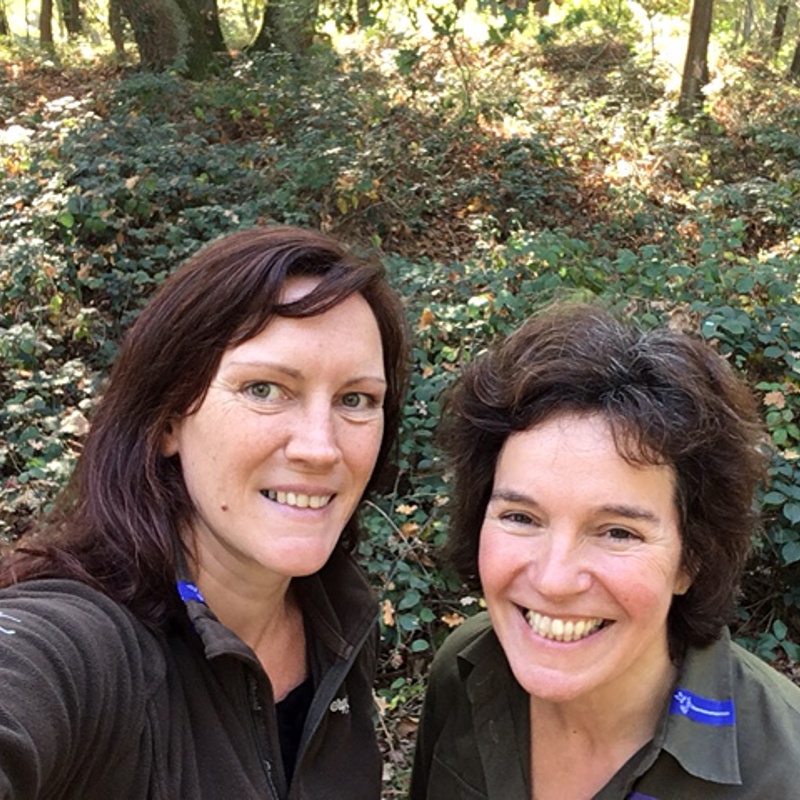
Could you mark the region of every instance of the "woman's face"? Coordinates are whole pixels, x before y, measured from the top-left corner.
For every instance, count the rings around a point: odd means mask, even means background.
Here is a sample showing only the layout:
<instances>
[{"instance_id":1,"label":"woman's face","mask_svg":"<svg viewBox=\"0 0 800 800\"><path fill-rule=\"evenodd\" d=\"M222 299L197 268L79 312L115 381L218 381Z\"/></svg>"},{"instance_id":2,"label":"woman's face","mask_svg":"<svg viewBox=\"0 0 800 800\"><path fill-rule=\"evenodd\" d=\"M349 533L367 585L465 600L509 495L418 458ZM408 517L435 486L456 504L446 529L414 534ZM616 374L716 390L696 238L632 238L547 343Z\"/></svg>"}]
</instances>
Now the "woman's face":
<instances>
[{"instance_id":1,"label":"woman's face","mask_svg":"<svg viewBox=\"0 0 800 800\"><path fill-rule=\"evenodd\" d=\"M317 571L325 564L361 497L375 465L383 433L383 401L386 389L381 339L375 316L362 295L353 295L321 315L303 318L276 318L257 335L225 352L200 408L172 424L163 442L164 455L178 455L184 479L195 510L192 527L183 536L197 560L201 587L204 572L213 571L221 580L244 579L264 586L271 578L281 582ZM298 278L289 281L281 301L295 299L312 290L315 280Z\"/></svg>"},{"instance_id":2,"label":"woman's face","mask_svg":"<svg viewBox=\"0 0 800 800\"><path fill-rule=\"evenodd\" d=\"M480 535L479 568L489 612L498 637L518 681L533 696L556 702L584 699L621 699L670 674L666 620L674 593L684 593L691 583L681 568L681 544L673 468L666 466L633 466L618 454L609 425L601 416L564 414L508 438L498 458L493 488Z\"/></svg>"}]
</instances>

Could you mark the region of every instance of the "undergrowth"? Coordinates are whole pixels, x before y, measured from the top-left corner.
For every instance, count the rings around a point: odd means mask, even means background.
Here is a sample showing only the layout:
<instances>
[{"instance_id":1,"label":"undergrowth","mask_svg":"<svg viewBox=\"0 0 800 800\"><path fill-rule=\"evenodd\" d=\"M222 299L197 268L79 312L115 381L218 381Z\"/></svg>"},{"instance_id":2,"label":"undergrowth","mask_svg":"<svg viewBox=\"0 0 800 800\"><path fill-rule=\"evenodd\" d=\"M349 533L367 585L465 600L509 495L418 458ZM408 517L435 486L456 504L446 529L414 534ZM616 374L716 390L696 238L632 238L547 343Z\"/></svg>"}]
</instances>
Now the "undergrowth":
<instances>
[{"instance_id":1,"label":"undergrowth","mask_svg":"<svg viewBox=\"0 0 800 800\"><path fill-rule=\"evenodd\" d=\"M382 653L378 699L386 763L385 798L402 796L424 679L431 656L449 630L481 607L481 598L465 592L438 555L448 529L447 483L434 441L442 391L465 361L542 305L560 298L597 299L648 326L665 323L701 333L746 374L761 397L775 452L771 484L763 495L764 525L746 581L736 633L750 648L791 672L800 654L800 422L800 316L797 311L800 226L800 92L751 58L722 66L702 113L691 125L674 118L664 73L622 38L579 32L535 38L510 35L478 47L453 34L446 49L423 40L373 36L352 54L321 47L304 65L276 56L236 59L226 73L201 84L102 64L57 68L28 57L1 65L12 88L0 101L0 382L3 404L0 413L0 535L12 540L51 500L75 459L119 337L166 274L202 244L226 232L258 223L283 222L319 227L381 254L404 297L414 335L414 372L401 435L400 461L393 493L372 499L363 518L368 535L358 552L381 600Z\"/></svg>"}]
</instances>

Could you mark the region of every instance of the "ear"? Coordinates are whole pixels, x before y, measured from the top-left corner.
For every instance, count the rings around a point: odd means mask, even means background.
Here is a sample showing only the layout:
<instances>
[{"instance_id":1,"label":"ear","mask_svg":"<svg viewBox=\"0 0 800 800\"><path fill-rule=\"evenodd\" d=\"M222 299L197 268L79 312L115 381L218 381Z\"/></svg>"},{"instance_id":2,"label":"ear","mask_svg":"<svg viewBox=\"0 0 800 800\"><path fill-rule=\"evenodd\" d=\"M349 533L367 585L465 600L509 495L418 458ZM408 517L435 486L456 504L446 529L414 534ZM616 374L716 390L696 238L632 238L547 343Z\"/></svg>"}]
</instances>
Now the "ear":
<instances>
[{"instance_id":1,"label":"ear","mask_svg":"<svg viewBox=\"0 0 800 800\"><path fill-rule=\"evenodd\" d=\"M162 456L168 458L177 454L180 449L179 443L180 421L174 418L168 422L165 430L162 435L160 451Z\"/></svg>"},{"instance_id":2,"label":"ear","mask_svg":"<svg viewBox=\"0 0 800 800\"><path fill-rule=\"evenodd\" d=\"M676 577L673 593L675 595L684 595L690 588L693 582L693 577L684 566L681 566Z\"/></svg>"}]
</instances>

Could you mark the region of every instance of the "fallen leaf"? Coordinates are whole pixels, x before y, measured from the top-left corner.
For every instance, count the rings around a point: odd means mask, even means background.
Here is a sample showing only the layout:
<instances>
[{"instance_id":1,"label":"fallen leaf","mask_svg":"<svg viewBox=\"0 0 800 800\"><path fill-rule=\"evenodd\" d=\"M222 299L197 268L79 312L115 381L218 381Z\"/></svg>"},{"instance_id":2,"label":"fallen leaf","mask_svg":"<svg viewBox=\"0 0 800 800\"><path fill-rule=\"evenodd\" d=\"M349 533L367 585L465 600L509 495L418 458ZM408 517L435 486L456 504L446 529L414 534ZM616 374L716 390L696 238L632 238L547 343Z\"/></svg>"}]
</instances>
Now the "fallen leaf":
<instances>
[{"instance_id":1,"label":"fallen leaf","mask_svg":"<svg viewBox=\"0 0 800 800\"><path fill-rule=\"evenodd\" d=\"M780 410L781 409L785 408L786 402L784 394L778 390L774 390L765 394L764 399L764 404L768 406L772 406Z\"/></svg>"},{"instance_id":2,"label":"fallen leaf","mask_svg":"<svg viewBox=\"0 0 800 800\"><path fill-rule=\"evenodd\" d=\"M383 624L388 627L394 627L395 621L395 614L392 602L388 599L384 599L382 606L382 614Z\"/></svg>"}]
</instances>

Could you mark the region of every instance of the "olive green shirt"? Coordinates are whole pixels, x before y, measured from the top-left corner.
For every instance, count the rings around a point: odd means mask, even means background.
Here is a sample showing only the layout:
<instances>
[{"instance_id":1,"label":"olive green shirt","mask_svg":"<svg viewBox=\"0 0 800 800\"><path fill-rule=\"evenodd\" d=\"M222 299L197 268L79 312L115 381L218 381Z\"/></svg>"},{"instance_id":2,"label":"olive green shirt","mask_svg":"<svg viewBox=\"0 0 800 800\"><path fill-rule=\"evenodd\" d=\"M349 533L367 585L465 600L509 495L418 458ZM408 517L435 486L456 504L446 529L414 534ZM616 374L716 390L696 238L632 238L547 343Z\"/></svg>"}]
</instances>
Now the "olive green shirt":
<instances>
[{"instance_id":1,"label":"olive green shirt","mask_svg":"<svg viewBox=\"0 0 800 800\"><path fill-rule=\"evenodd\" d=\"M800 689L772 668L731 641L727 629L718 641L706 648L690 649L682 666L674 695L662 714L653 740L636 753L596 796L595 800L784 800L800 797ZM528 696L515 680L485 612L465 623L447 639L434 661L418 735L410 800L527 800L531 797L530 774L530 729Z\"/></svg>"}]
</instances>

